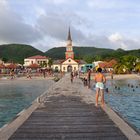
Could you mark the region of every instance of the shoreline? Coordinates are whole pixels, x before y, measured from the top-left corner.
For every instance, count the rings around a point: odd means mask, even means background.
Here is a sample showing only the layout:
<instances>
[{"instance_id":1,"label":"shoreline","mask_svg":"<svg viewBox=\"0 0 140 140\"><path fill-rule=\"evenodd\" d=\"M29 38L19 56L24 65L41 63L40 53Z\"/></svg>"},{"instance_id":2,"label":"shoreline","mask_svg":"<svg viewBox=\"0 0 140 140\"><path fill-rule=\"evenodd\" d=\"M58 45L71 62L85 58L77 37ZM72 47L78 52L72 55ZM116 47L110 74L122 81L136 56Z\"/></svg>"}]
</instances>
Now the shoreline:
<instances>
[{"instance_id":1,"label":"shoreline","mask_svg":"<svg viewBox=\"0 0 140 140\"><path fill-rule=\"evenodd\" d=\"M16 77L12 79L9 77L2 77L1 76L0 81L10 81L23 80L31 80L29 81L36 80L53 80L54 78L54 76L49 76L51 77L44 77L46 78L42 77L34 77L30 78L24 77Z\"/></svg>"},{"instance_id":2,"label":"shoreline","mask_svg":"<svg viewBox=\"0 0 140 140\"><path fill-rule=\"evenodd\" d=\"M117 80L130 79L140 79L140 75L136 74L120 74L118 75L114 74L113 76L113 80ZM110 80L112 78L108 75L105 77Z\"/></svg>"}]
</instances>

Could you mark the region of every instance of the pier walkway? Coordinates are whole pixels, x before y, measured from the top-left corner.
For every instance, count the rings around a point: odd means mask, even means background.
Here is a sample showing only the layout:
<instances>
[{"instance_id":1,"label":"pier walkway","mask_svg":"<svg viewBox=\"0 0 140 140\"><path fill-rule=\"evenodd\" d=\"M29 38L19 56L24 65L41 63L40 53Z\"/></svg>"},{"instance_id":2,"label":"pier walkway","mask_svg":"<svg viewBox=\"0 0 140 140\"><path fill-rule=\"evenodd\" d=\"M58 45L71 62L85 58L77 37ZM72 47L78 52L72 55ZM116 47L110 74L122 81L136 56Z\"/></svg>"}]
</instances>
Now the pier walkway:
<instances>
[{"instance_id":1,"label":"pier walkway","mask_svg":"<svg viewBox=\"0 0 140 140\"><path fill-rule=\"evenodd\" d=\"M125 140L129 139L138 140L140 137L133 129L129 128L128 124L123 121L119 116L105 105L105 107L103 110L100 106L95 108L95 93L91 90L84 87L80 79L76 78L72 84L70 81L69 75L67 75L55 84L39 99L38 99L40 103L38 105L31 114L15 132L10 136L9 140L95 140Z\"/></svg>"}]
</instances>

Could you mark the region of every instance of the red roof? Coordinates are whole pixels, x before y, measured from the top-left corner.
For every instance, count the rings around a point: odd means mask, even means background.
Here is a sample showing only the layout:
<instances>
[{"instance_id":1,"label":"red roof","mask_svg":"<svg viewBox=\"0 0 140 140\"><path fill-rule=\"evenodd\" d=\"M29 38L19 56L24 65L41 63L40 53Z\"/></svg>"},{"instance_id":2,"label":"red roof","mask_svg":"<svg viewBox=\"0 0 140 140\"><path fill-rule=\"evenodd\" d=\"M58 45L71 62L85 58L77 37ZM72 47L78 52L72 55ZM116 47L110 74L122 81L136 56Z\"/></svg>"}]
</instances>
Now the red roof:
<instances>
[{"instance_id":1,"label":"red roof","mask_svg":"<svg viewBox=\"0 0 140 140\"><path fill-rule=\"evenodd\" d=\"M113 59L114 60L108 61L110 62L105 62L99 63L99 67L104 68L112 68L116 63L117 65L117 61Z\"/></svg>"},{"instance_id":2,"label":"red roof","mask_svg":"<svg viewBox=\"0 0 140 140\"><path fill-rule=\"evenodd\" d=\"M32 56L25 59L45 59L49 57L38 55L34 56Z\"/></svg>"},{"instance_id":3,"label":"red roof","mask_svg":"<svg viewBox=\"0 0 140 140\"><path fill-rule=\"evenodd\" d=\"M108 62L101 62L100 64L99 62L99 67L104 68L106 67L107 63Z\"/></svg>"}]
</instances>

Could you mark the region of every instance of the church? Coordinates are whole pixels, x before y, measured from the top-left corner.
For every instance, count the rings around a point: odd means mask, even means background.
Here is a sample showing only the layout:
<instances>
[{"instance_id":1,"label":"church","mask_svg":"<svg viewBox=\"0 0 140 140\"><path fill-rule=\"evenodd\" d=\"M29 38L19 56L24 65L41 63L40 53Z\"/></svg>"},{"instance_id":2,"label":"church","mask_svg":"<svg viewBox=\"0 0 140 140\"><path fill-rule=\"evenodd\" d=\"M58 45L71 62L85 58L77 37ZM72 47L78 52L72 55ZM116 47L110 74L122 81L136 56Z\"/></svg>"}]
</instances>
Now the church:
<instances>
[{"instance_id":1,"label":"church","mask_svg":"<svg viewBox=\"0 0 140 140\"><path fill-rule=\"evenodd\" d=\"M56 60L53 62L53 66L52 66L55 71L69 72L74 71L78 71L82 69L82 67L87 63L82 60L78 60L74 59L74 53L72 43L72 41L70 29L69 27L67 42L65 56L65 60Z\"/></svg>"}]
</instances>

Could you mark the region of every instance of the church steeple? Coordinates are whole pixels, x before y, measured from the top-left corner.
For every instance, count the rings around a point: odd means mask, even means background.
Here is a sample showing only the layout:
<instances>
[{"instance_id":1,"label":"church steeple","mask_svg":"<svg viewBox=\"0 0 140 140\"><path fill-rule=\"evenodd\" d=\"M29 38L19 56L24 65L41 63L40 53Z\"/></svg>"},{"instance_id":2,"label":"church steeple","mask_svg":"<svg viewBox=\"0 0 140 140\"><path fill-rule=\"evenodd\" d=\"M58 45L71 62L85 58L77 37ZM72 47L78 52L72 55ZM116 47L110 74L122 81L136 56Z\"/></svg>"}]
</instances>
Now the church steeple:
<instances>
[{"instance_id":1,"label":"church steeple","mask_svg":"<svg viewBox=\"0 0 140 140\"><path fill-rule=\"evenodd\" d=\"M67 44L66 48L65 57L66 59L70 58L74 59L74 54L72 44L72 40L71 35L70 28L69 26L68 35Z\"/></svg>"},{"instance_id":2,"label":"church steeple","mask_svg":"<svg viewBox=\"0 0 140 140\"><path fill-rule=\"evenodd\" d=\"M69 28L68 35L68 39L66 39L72 41L71 37L70 26Z\"/></svg>"}]
</instances>

